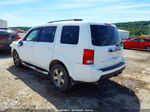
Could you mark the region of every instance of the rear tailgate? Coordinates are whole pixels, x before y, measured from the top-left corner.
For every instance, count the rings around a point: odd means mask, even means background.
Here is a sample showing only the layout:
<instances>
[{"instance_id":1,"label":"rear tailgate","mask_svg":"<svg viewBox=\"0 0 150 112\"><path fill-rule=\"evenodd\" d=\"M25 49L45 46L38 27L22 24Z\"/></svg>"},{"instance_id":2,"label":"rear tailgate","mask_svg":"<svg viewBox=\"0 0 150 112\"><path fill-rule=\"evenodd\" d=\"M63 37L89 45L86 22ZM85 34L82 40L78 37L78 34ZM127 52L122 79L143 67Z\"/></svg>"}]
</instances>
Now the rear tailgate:
<instances>
[{"instance_id":1,"label":"rear tailgate","mask_svg":"<svg viewBox=\"0 0 150 112\"><path fill-rule=\"evenodd\" d=\"M98 70L99 69L106 68L112 66L121 62L122 60L122 49L121 44L120 46L121 41L119 37L118 32L116 28L117 27L112 26L102 25L91 25L90 28L91 28L92 44L94 45L95 51L94 59L94 63Z\"/></svg>"},{"instance_id":2,"label":"rear tailgate","mask_svg":"<svg viewBox=\"0 0 150 112\"><path fill-rule=\"evenodd\" d=\"M119 63L120 61L121 63L122 57L122 49L116 46L109 46L99 47L95 46L95 50L94 63L97 68L100 69L109 67Z\"/></svg>"}]
</instances>

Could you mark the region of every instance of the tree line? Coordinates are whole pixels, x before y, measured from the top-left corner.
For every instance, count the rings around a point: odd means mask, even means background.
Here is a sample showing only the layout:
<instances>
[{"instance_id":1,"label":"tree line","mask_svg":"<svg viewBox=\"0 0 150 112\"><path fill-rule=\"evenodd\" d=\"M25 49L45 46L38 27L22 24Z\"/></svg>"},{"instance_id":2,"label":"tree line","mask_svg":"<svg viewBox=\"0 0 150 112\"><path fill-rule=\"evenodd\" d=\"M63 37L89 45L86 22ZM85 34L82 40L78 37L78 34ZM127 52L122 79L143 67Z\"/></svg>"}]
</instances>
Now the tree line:
<instances>
[{"instance_id":1,"label":"tree line","mask_svg":"<svg viewBox=\"0 0 150 112\"><path fill-rule=\"evenodd\" d=\"M134 37L141 36L148 36L150 24L150 20L148 21L144 21L130 22L115 23L114 23L119 29L126 30L130 31L130 36ZM9 27L13 29L13 28L16 29L21 29L25 31L27 31L32 27Z\"/></svg>"},{"instance_id":2,"label":"tree line","mask_svg":"<svg viewBox=\"0 0 150 112\"><path fill-rule=\"evenodd\" d=\"M139 21L135 22L129 22L119 23L115 23L115 24L119 29L126 30L130 31L130 36L136 36L134 37L141 36L148 36L149 30L150 30L149 27L150 27L149 24L150 26L150 21Z\"/></svg>"}]
</instances>

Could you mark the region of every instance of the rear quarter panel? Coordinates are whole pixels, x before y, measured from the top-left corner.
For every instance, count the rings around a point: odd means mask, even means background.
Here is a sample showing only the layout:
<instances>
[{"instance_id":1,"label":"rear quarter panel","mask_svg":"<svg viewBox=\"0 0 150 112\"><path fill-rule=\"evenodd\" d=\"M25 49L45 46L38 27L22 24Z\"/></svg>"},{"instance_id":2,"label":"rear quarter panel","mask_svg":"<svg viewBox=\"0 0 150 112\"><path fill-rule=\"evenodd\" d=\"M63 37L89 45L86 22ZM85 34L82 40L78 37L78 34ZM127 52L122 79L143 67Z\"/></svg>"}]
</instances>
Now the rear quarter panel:
<instances>
[{"instance_id":1,"label":"rear quarter panel","mask_svg":"<svg viewBox=\"0 0 150 112\"><path fill-rule=\"evenodd\" d=\"M76 26L80 26L79 37L78 44L74 45L70 44L66 44L60 43L61 38L61 34L62 28L63 26L67 26L68 25L64 25L57 27L59 28L57 34L55 46L55 49L53 58L52 62L54 60L59 60L64 63L67 68L68 71L70 75L73 79L77 79L78 75L81 75L79 74L75 74L74 71L75 70L77 69L74 69L75 65L77 64L81 65L82 64L83 54L84 49L88 49L90 48L89 43L89 39L91 43L91 39L89 37L89 31L88 24L82 24L80 25L74 25Z\"/></svg>"}]
</instances>

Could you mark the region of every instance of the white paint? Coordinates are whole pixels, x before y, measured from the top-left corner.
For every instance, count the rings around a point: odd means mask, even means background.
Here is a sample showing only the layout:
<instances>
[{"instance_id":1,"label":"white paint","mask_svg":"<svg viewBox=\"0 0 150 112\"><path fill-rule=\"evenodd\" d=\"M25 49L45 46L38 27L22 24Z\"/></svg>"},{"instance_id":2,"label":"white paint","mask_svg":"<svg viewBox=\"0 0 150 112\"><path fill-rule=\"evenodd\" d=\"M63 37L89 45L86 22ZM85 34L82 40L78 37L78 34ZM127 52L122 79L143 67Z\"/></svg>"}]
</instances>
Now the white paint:
<instances>
[{"instance_id":1,"label":"white paint","mask_svg":"<svg viewBox=\"0 0 150 112\"><path fill-rule=\"evenodd\" d=\"M11 45L12 49L16 49L21 59L22 60L27 62L33 65L35 65L48 71L49 71L49 67L50 63L54 60L58 60L64 63L68 71L70 76L73 80L77 81L90 82L96 82L103 75L111 73L119 70L123 68L125 65L123 65L120 67L104 72L100 70L99 69L112 66L124 61L123 57L122 56L122 52L123 48L122 48L118 51L112 52L112 53L107 51L111 48L116 49L118 48L114 45L115 46L93 46L91 41L90 26L91 24L98 25L105 25L102 23L103 24L98 23L81 21L69 21L65 22L60 22L50 23L48 24L35 27L34 28L42 27L47 26L57 26L57 29L54 41L53 43L39 42L23 41L23 46L17 47L17 42ZM60 39L62 31L62 27L67 25L71 25L80 26L80 28L79 41L77 45L63 44L60 43ZM83 54L84 49L90 49L94 50L95 54L94 59L94 64L92 65L84 65L82 64Z\"/></svg>"}]
</instances>

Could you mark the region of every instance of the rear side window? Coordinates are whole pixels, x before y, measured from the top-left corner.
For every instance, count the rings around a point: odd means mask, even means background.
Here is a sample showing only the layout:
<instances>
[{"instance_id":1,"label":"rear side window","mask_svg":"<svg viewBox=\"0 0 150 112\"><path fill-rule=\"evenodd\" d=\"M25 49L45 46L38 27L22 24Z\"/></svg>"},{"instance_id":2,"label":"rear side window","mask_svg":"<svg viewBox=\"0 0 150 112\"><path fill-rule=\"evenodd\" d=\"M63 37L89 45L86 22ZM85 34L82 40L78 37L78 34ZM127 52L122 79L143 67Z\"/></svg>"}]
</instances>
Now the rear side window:
<instances>
[{"instance_id":1,"label":"rear side window","mask_svg":"<svg viewBox=\"0 0 150 112\"><path fill-rule=\"evenodd\" d=\"M137 38L132 41L141 41L141 39Z\"/></svg>"},{"instance_id":2,"label":"rear side window","mask_svg":"<svg viewBox=\"0 0 150 112\"><path fill-rule=\"evenodd\" d=\"M79 35L79 26L64 26L62 30L61 39L61 43L68 44L77 44L78 43Z\"/></svg>"},{"instance_id":3,"label":"rear side window","mask_svg":"<svg viewBox=\"0 0 150 112\"><path fill-rule=\"evenodd\" d=\"M115 45L119 45L121 42L121 38L120 40L118 32L116 28L112 26L98 25L91 25L90 28L91 30L92 44L96 46L106 46Z\"/></svg>"},{"instance_id":4,"label":"rear side window","mask_svg":"<svg viewBox=\"0 0 150 112\"><path fill-rule=\"evenodd\" d=\"M54 26L50 26L48 27L44 27L41 29L39 41L42 42L53 42L54 40L55 35L56 31L56 28L58 27Z\"/></svg>"},{"instance_id":5,"label":"rear side window","mask_svg":"<svg viewBox=\"0 0 150 112\"><path fill-rule=\"evenodd\" d=\"M146 42L150 42L150 39L145 39Z\"/></svg>"}]
</instances>

